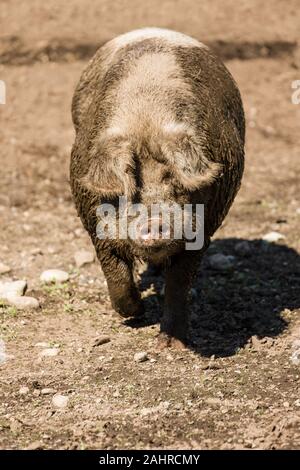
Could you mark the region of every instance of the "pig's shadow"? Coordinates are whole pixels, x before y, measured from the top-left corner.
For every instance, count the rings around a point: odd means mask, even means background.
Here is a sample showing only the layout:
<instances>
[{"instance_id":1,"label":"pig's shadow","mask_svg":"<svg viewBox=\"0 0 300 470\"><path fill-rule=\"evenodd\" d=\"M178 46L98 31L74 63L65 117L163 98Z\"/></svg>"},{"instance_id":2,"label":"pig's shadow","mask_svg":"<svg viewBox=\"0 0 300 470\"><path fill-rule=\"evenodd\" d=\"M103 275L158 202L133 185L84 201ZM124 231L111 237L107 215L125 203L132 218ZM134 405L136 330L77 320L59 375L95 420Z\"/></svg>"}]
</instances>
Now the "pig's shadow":
<instances>
[{"instance_id":1,"label":"pig's shadow","mask_svg":"<svg viewBox=\"0 0 300 470\"><path fill-rule=\"evenodd\" d=\"M260 338L267 337L275 337L286 329L286 322L282 317L282 310L287 309L293 310L300 307L300 256L296 251L286 246L257 240L250 241L233 238L214 241L204 258L193 291L192 312L188 347L203 356L215 355L219 357L233 355L237 350L245 345L251 336L256 335ZM160 297L151 293L145 300L146 312L145 317L139 320L131 320L126 322L128 326L136 328L152 325L159 322L161 314ZM235 256L234 270L227 272L222 272L211 269L208 259L213 253L221 253ZM163 276L154 276L152 272L145 272L141 281L142 290L154 284L158 293L161 289L163 284ZM251 252L237 254L235 246L242 241L246 241Z\"/></svg>"}]
</instances>

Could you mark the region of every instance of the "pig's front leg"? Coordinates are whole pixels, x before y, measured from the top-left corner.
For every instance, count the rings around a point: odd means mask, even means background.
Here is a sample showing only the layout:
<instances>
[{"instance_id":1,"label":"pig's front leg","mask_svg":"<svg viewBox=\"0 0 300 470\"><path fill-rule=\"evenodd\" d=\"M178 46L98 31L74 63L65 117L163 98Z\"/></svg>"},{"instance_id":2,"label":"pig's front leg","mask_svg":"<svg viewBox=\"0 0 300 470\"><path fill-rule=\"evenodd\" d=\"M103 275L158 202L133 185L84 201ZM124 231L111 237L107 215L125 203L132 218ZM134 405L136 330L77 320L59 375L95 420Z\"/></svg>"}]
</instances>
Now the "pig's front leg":
<instances>
[{"instance_id":1,"label":"pig's front leg","mask_svg":"<svg viewBox=\"0 0 300 470\"><path fill-rule=\"evenodd\" d=\"M124 317L129 317L141 315L143 312L143 306L141 301L140 294L134 282L132 271L132 266L115 254L108 246L96 249L98 258L99 260L107 282L111 303L114 310Z\"/></svg>"},{"instance_id":2,"label":"pig's front leg","mask_svg":"<svg viewBox=\"0 0 300 470\"><path fill-rule=\"evenodd\" d=\"M173 346L179 349L184 348L186 343L189 319L189 307L188 303L189 297L189 293L201 259L201 253L193 251L185 251L172 257L166 269L164 309L161 324L161 330L158 343L158 348L163 349L169 346Z\"/></svg>"}]
</instances>

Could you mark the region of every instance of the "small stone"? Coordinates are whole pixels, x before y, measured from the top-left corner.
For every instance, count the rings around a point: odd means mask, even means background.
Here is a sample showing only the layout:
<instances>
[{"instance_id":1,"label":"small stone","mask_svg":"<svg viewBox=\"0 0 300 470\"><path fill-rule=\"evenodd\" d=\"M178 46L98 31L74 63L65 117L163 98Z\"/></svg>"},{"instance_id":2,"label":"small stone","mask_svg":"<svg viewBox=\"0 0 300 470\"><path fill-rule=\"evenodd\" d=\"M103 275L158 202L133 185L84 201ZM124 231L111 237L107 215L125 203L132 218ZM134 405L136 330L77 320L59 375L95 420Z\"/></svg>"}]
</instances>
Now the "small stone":
<instances>
[{"instance_id":1,"label":"small stone","mask_svg":"<svg viewBox=\"0 0 300 470\"><path fill-rule=\"evenodd\" d=\"M40 279L41 281L46 283L59 282L65 282L69 280L69 274L66 272L61 270L55 269L50 269L45 271L41 274Z\"/></svg>"},{"instance_id":2,"label":"small stone","mask_svg":"<svg viewBox=\"0 0 300 470\"><path fill-rule=\"evenodd\" d=\"M139 352L134 355L134 361L136 362L140 362L138 363L144 362L148 360L148 356L146 352Z\"/></svg>"},{"instance_id":3,"label":"small stone","mask_svg":"<svg viewBox=\"0 0 300 470\"><path fill-rule=\"evenodd\" d=\"M33 391L33 395L36 397L39 397L41 393L42 392L38 389L36 389Z\"/></svg>"},{"instance_id":4,"label":"small stone","mask_svg":"<svg viewBox=\"0 0 300 470\"><path fill-rule=\"evenodd\" d=\"M292 348L297 349L299 348L300 350L300 339L295 339L292 344Z\"/></svg>"},{"instance_id":5,"label":"small stone","mask_svg":"<svg viewBox=\"0 0 300 470\"><path fill-rule=\"evenodd\" d=\"M272 242L277 242L277 241L285 239L286 237L282 234L278 232L274 231L272 231L263 236L263 240L271 243Z\"/></svg>"},{"instance_id":6,"label":"small stone","mask_svg":"<svg viewBox=\"0 0 300 470\"><path fill-rule=\"evenodd\" d=\"M38 255L42 255L43 253L42 249L38 247L34 248L30 250L30 254L34 256Z\"/></svg>"},{"instance_id":7,"label":"small stone","mask_svg":"<svg viewBox=\"0 0 300 470\"><path fill-rule=\"evenodd\" d=\"M195 288L191 288L190 291L190 295L192 300L195 300L197 297L197 290Z\"/></svg>"},{"instance_id":8,"label":"small stone","mask_svg":"<svg viewBox=\"0 0 300 470\"><path fill-rule=\"evenodd\" d=\"M27 395L25 394L29 393L29 387L25 386L21 386L19 390L19 394L22 395Z\"/></svg>"},{"instance_id":9,"label":"small stone","mask_svg":"<svg viewBox=\"0 0 300 470\"><path fill-rule=\"evenodd\" d=\"M79 268L85 265L85 264L89 264L93 262L95 258L95 256L93 252L85 250L80 250L75 253L74 257L76 265Z\"/></svg>"},{"instance_id":10,"label":"small stone","mask_svg":"<svg viewBox=\"0 0 300 470\"><path fill-rule=\"evenodd\" d=\"M292 364L297 366L300 365L300 349L295 351L294 351L290 357L290 360Z\"/></svg>"},{"instance_id":11,"label":"small stone","mask_svg":"<svg viewBox=\"0 0 300 470\"><path fill-rule=\"evenodd\" d=\"M57 394L53 396L52 401L53 406L54 406L61 409L65 408L68 406L69 398L66 396L58 394Z\"/></svg>"},{"instance_id":12,"label":"small stone","mask_svg":"<svg viewBox=\"0 0 300 470\"><path fill-rule=\"evenodd\" d=\"M92 347L96 347L110 342L111 341L109 337L107 336L101 336L96 338L95 338L93 342Z\"/></svg>"},{"instance_id":13,"label":"small stone","mask_svg":"<svg viewBox=\"0 0 300 470\"><path fill-rule=\"evenodd\" d=\"M251 337L251 341L253 349L257 351L261 350L262 348L262 344L261 342L256 335L255 335Z\"/></svg>"},{"instance_id":14,"label":"small stone","mask_svg":"<svg viewBox=\"0 0 300 470\"><path fill-rule=\"evenodd\" d=\"M41 394L44 395L55 394L56 392L56 390L52 388L45 388L41 389Z\"/></svg>"},{"instance_id":15,"label":"small stone","mask_svg":"<svg viewBox=\"0 0 300 470\"><path fill-rule=\"evenodd\" d=\"M84 232L81 228L76 228L78 229L75 229L74 233L77 238L78 236L78 238L82 236Z\"/></svg>"},{"instance_id":16,"label":"small stone","mask_svg":"<svg viewBox=\"0 0 300 470\"><path fill-rule=\"evenodd\" d=\"M8 355L6 354L5 345L3 341L3 339L2 341L0 337L0 365L4 363L8 359Z\"/></svg>"},{"instance_id":17,"label":"small stone","mask_svg":"<svg viewBox=\"0 0 300 470\"><path fill-rule=\"evenodd\" d=\"M26 450L38 450L43 448L43 446L41 442L39 441L35 441L31 443L26 447Z\"/></svg>"},{"instance_id":18,"label":"small stone","mask_svg":"<svg viewBox=\"0 0 300 470\"><path fill-rule=\"evenodd\" d=\"M11 271L11 268L7 265L6 265L1 262L0 263L0 274L5 274Z\"/></svg>"},{"instance_id":19,"label":"small stone","mask_svg":"<svg viewBox=\"0 0 300 470\"><path fill-rule=\"evenodd\" d=\"M27 282L22 280L17 280L19 281L5 282L0 282L0 298L7 299L8 296L13 296L11 295L17 296L21 296L25 293L27 286Z\"/></svg>"},{"instance_id":20,"label":"small stone","mask_svg":"<svg viewBox=\"0 0 300 470\"><path fill-rule=\"evenodd\" d=\"M241 256L248 256L251 252L251 248L249 242L245 241L240 241L242 242L238 242L235 246L234 249L237 254Z\"/></svg>"},{"instance_id":21,"label":"small stone","mask_svg":"<svg viewBox=\"0 0 300 470\"><path fill-rule=\"evenodd\" d=\"M38 300L32 297L26 296L22 296L8 295L6 300L10 303L8 304L15 306L17 309L21 310L32 309L36 309L40 307Z\"/></svg>"},{"instance_id":22,"label":"small stone","mask_svg":"<svg viewBox=\"0 0 300 470\"><path fill-rule=\"evenodd\" d=\"M46 348L48 349L43 349L40 354L40 356L45 357L53 357L59 354L59 349L57 348Z\"/></svg>"},{"instance_id":23,"label":"small stone","mask_svg":"<svg viewBox=\"0 0 300 470\"><path fill-rule=\"evenodd\" d=\"M44 348L48 348L50 347L50 343L44 342L39 342L35 344L35 347Z\"/></svg>"},{"instance_id":24,"label":"small stone","mask_svg":"<svg viewBox=\"0 0 300 470\"><path fill-rule=\"evenodd\" d=\"M235 256L229 256L220 253L212 255L209 258L209 263L212 269L220 271L228 271L232 269L234 265L235 260Z\"/></svg>"}]
</instances>

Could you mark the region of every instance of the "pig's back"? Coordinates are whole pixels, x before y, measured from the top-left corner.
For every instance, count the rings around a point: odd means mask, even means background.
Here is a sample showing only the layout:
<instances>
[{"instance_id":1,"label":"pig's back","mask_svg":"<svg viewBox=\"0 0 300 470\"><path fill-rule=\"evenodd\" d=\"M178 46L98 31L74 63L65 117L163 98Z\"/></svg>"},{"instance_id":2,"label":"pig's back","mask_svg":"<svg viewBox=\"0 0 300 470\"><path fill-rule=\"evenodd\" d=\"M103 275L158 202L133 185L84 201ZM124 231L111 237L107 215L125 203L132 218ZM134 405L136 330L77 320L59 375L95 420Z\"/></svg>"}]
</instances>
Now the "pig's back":
<instances>
[{"instance_id":1,"label":"pig's back","mask_svg":"<svg viewBox=\"0 0 300 470\"><path fill-rule=\"evenodd\" d=\"M73 120L77 133L81 134L79 141L81 149L103 129L109 128L114 129L122 126L123 130L133 133L143 132L146 127L155 131L155 127L174 122L182 122L193 128L199 136L203 153L210 160L222 163L225 173L219 180L214 189L214 197L209 209L207 230L211 235L221 223L229 208L239 187L243 171L245 126L243 109L239 91L232 77L224 65L208 48L198 41L180 33L156 28L147 28L122 35L107 43L99 49L84 71L74 94L72 109Z\"/></svg>"}]
</instances>

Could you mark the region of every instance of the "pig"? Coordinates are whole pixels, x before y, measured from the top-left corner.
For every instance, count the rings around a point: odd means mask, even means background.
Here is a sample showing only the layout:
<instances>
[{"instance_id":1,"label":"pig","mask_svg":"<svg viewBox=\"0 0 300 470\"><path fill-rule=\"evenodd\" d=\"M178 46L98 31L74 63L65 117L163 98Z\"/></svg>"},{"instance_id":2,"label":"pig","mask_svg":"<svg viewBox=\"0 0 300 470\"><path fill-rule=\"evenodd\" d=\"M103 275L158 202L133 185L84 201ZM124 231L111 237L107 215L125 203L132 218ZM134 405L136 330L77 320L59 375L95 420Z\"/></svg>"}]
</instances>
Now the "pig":
<instances>
[{"instance_id":1,"label":"pig","mask_svg":"<svg viewBox=\"0 0 300 470\"><path fill-rule=\"evenodd\" d=\"M72 115L76 136L71 154L70 171L70 183L78 214L91 239L106 279L112 306L122 317L136 317L144 313L139 290L134 281L133 269L136 258L164 267L165 274L165 290L163 311L158 339L159 348L172 347L183 348L188 344L189 305L189 293L201 260L210 243L211 238L226 216L240 186L244 167L245 118L241 98L237 85L225 66L208 47L197 40L178 32L155 28L145 28L120 35L101 46L84 71L74 93L72 104ZM183 208L187 204L201 204L204 208L203 242L200 248L187 250L184 241L166 237L153 237L143 228L138 231L135 239L97 237L98 211L99 204L110 204L118 210L118 197L126 197L128 201L149 207L153 204L176 204ZM158 235L164 231L160 218L156 223Z\"/></svg>"}]
</instances>

